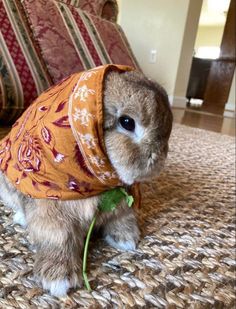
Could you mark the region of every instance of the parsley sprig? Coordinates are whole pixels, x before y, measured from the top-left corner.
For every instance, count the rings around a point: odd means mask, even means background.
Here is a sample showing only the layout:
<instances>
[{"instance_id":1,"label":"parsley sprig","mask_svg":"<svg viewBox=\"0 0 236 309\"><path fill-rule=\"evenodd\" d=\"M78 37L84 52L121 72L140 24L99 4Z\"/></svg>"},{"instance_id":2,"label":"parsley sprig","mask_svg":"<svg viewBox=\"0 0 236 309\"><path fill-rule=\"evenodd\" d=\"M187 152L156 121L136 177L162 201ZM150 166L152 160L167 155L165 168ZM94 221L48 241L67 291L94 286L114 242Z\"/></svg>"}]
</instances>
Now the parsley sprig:
<instances>
[{"instance_id":1,"label":"parsley sprig","mask_svg":"<svg viewBox=\"0 0 236 309\"><path fill-rule=\"evenodd\" d=\"M103 193L101 197L100 202L98 209L98 210L95 214L89 227L85 242L83 258L83 263L82 272L84 280L85 285L88 291L91 291L91 289L86 272L87 264L88 249L89 243L94 226L99 212L107 212L114 211L121 201L123 199L125 199L128 206L129 207L131 207L134 201L134 200L133 196L128 194L124 188L116 188L111 190L110 190Z\"/></svg>"}]
</instances>

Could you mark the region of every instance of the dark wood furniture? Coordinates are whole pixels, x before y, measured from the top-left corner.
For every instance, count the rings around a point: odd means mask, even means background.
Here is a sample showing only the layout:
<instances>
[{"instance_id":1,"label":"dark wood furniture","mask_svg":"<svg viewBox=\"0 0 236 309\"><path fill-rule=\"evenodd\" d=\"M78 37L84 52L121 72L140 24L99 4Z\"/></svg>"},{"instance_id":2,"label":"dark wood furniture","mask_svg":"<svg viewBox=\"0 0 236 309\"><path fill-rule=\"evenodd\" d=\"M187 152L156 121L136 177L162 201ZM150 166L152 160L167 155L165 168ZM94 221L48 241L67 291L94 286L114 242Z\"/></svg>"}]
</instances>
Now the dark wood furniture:
<instances>
[{"instance_id":1,"label":"dark wood furniture","mask_svg":"<svg viewBox=\"0 0 236 309\"><path fill-rule=\"evenodd\" d=\"M186 97L187 97L188 101L189 102L191 98L202 99L203 101L207 82L207 81L212 63L213 59L203 59L195 57L193 57L189 80Z\"/></svg>"}]
</instances>

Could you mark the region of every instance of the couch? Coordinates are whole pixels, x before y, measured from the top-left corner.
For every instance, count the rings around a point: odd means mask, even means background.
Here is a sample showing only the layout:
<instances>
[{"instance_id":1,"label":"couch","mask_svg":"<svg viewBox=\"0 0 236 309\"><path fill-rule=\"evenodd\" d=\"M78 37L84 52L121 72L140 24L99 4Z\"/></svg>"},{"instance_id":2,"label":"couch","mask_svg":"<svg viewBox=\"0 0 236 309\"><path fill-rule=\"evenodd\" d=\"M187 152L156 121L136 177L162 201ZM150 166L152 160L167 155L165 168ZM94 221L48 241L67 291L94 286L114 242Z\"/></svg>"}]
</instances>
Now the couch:
<instances>
[{"instance_id":1,"label":"couch","mask_svg":"<svg viewBox=\"0 0 236 309\"><path fill-rule=\"evenodd\" d=\"M12 124L42 91L53 85L72 73L108 63L124 64L139 68L139 67L126 38L121 28L116 22L118 11L118 7L115 0L41 0L0 0L0 71L1 75L0 84L0 126Z\"/></svg>"}]
</instances>

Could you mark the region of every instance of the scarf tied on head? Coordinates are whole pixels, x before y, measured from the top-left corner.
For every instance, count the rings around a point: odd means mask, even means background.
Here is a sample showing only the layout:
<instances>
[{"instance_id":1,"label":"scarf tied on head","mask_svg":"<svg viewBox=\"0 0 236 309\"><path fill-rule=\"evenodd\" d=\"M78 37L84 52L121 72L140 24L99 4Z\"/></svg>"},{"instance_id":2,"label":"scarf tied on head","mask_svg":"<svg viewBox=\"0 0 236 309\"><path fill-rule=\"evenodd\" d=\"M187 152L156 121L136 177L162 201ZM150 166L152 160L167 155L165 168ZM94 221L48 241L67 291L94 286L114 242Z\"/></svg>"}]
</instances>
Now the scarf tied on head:
<instances>
[{"instance_id":1,"label":"scarf tied on head","mask_svg":"<svg viewBox=\"0 0 236 309\"><path fill-rule=\"evenodd\" d=\"M122 185L106 154L103 135L103 90L105 74L110 70L116 70L122 73L133 69L129 67L116 65L106 65L87 71L74 74L70 76L41 94L15 123L10 132L0 143L0 169L15 187L24 194L32 198L49 199L74 200L94 196L111 189Z\"/></svg>"}]
</instances>

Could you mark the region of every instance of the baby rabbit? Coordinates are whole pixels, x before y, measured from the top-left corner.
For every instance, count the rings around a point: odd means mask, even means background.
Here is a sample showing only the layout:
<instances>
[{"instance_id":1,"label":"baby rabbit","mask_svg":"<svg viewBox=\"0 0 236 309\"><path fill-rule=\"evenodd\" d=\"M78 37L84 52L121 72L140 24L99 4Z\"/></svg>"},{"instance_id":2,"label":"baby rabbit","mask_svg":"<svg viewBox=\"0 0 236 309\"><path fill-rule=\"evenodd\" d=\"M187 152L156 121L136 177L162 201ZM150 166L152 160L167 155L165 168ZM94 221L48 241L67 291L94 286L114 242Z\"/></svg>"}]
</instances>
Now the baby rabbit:
<instances>
[{"instance_id":1,"label":"baby rabbit","mask_svg":"<svg viewBox=\"0 0 236 309\"><path fill-rule=\"evenodd\" d=\"M86 72L74 74L42 94L25 112L15 124L7 137L0 141L0 199L15 211L14 221L27 228L31 239L36 248L34 271L44 289L49 290L52 295L63 296L67 294L68 290L81 285L81 258L84 240L93 217L100 203L101 193L115 187L123 186L128 187L135 183L145 181L158 175L164 164L167 155L169 138L172 126L172 115L165 90L156 83L148 79L144 75L124 66L106 65ZM139 231L133 209L128 207L123 199L113 212L99 213L96 225L101 229L108 244L122 250L134 250L139 240Z\"/></svg>"}]
</instances>

